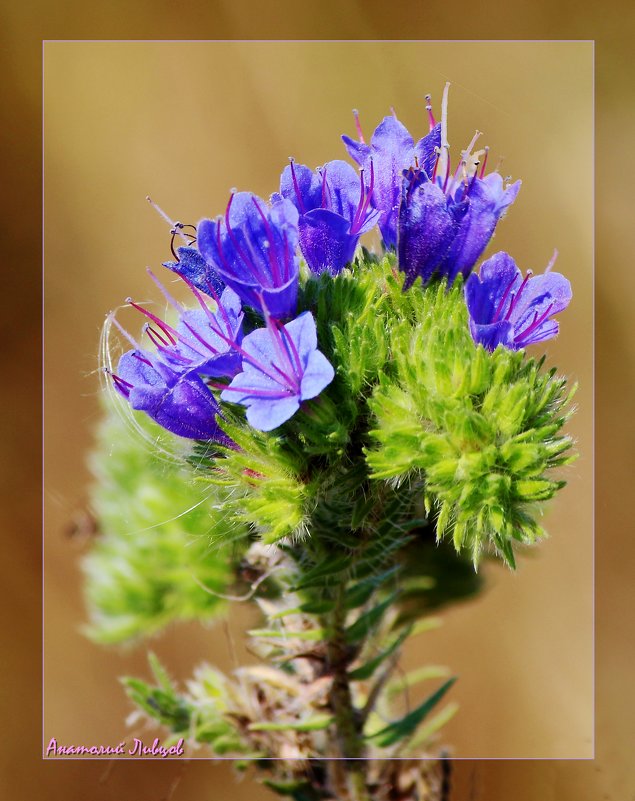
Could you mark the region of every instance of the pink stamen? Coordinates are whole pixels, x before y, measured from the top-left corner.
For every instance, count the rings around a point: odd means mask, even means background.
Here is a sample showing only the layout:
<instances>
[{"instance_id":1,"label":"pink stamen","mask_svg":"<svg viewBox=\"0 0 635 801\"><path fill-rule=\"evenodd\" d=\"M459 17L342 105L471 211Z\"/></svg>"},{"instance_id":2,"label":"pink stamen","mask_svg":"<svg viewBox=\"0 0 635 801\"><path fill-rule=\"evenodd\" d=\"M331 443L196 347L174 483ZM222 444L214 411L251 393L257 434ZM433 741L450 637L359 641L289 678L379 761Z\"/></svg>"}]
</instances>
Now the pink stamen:
<instances>
[{"instance_id":1,"label":"pink stamen","mask_svg":"<svg viewBox=\"0 0 635 801\"><path fill-rule=\"evenodd\" d=\"M437 152L437 155L432 175L431 180L433 182L435 182L437 173L437 171L440 159L440 152Z\"/></svg>"},{"instance_id":2,"label":"pink stamen","mask_svg":"<svg viewBox=\"0 0 635 801\"><path fill-rule=\"evenodd\" d=\"M152 367L152 363L147 359L137 352L133 352L133 357L151 367Z\"/></svg>"},{"instance_id":3,"label":"pink stamen","mask_svg":"<svg viewBox=\"0 0 635 801\"><path fill-rule=\"evenodd\" d=\"M292 179L297 200L302 214L306 213L302 198L294 167L294 159L291 157L289 158L292 176Z\"/></svg>"},{"instance_id":4,"label":"pink stamen","mask_svg":"<svg viewBox=\"0 0 635 801\"><path fill-rule=\"evenodd\" d=\"M187 321L183 320L183 324L198 341L214 355L217 355L221 352L215 348L202 337Z\"/></svg>"},{"instance_id":5,"label":"pink stamen","mask_svg":"<svg viewBox=\"0 0 635 801\"><path fill-rule=\"evenodd\" d=\"M428 114L429 120L429 130L432 131L436 125L436 121L433 114L432 110L431 101L431 97L430 93L425 95L426 105L426 110Z\"/></svg>"},{"instance_id":6,"label":"pink stamen","mask_svg":"<svg viewBox=\"0 0 635 801\"><path fill-rule=\"evenodd\" d=\"M181 276L199 301L206 312L210 323L210 329L233 349L243 357L243 359L251 364L257 369L277 383L277 378L273 375L259 362L248 353L233 339L224 334L216 325L217 321L207 307L202 297L196 288L185 276Z\"/></svg>"},{"instance_id":7,"label":"pink stamen","mask_svg":"<svg viewBox=\"0 0 635 801\"><path fill-rule=\"evenodd\" d=\"M179 337L179 335L177 331L148 310L131 300L131 298L127 298L126 302L145 316L152 320L167 337L170 341L172 345L175 345Z\"/></svg>"},{"instance_id":8,"label":"pink stamen","mask_svg":"<svg viewBox=\"0 0 635 801\"><path fill-rule=\"evenodd\" d=\"M510 291L516 280L518 276L514 276L511 281L508 285L498 306L492 321L493 324L498 321Z\"/></svg>"},{"instance_id":9,"label":"pink stamen","mask_svg":"<svg viewBox=\"0 0 635 801\"><path fill-rule=\"evenodd\" d=\"M297 369L297 375L301 375L303 371L299 353L292 338L284 326L279 322L274 320L273 322L275 326L279 328L286 349L291 351L290 356L295 362L295 366Z\"/></svg>"},{"instance_id":10,"label":"pink stamen","mask_svg":"<svg viewBox=\"0 0 635 801\"><path fill-rule=\"evenodd\" d=\"M239 392L247 394L251 393L255 396L260 397L267 397L273 399L282 399L288 397L291 393L291 389L271 390L265 390L258 388L250 389L252 390L238 387L233 387L214 382L208 382L208 386L214 389L225 391Z\"/></svg>"},{"instance_id":11,"label":"pink stamen","mask_svg":"<svg viewBox=\"0 0 635 801\"><path fill-rule=\"evenodd\" d=\"M281 280L280 271L280 267L277 254L273 232L265 214L260 207L255 197L252 196L252 201L264 223L265 229L270 245L268 249L268 256L274 280L275 283L279 285Z\"/></svg>"},{"instance_id":12,"label":"pink stamen","mask_svg":"<svg viewBox=\"0 0 635 801\"><path fill-rule=\"evenodd\" d=\"M352 111L354 117L356 129L361 143L365 145L365 141L361 126L359 119L359 114L357 108Z\"/></svg>"},{"instance_id":13,"label":"pink stamen","mask_svg":"<svg viewBox=\"0 0 635 801\"><path fill-rule=\"evenodd\" d=\"M261 285L266 286L270 285L269 277L262 274L262 271L254 270L255 262L248 259L241 248L229 222L230 209L234 198L234 192L232 192L225 211L225 222L228 235L247 271L251 276L256 278ZM231 272L231 268L229 268L228 272ZM218 237L221 237L219 232Z\"/></svg>"},{"instance_id":14,"label":"pink stamen","mask_svg":"<svg viewBox=\"0 0 635 801\"><path fill-rule=\"evenodd\" d=\"M114 374L109 372L109 374L112 379L116 389L117 389L128 399L130 395L130 391L133 387L133 385L126 382L118 376Z\"/></svg>"},{"instance_id":15,"label":"pink stamen","mask_svg":"<svg viewBox=\"0 0 635 801\"><path fill-rule=\"evenodd\" d=\"M165 338L148 323L144 324L144 331L150 339L154 345L158 347L164 346L169 346L169 341Z\"/></svg>"},{"instance_id":16,"label":"pink stamen","mask_svg":"<svg viewBox=\"0 0 635 801\"><path fill-rule=\"evenodd\" d=\"M487 162L489 151L489 147L487 146L484 148L485 152L483 163L481 167L479 178L479 179L483 179Z\"/></svg>"},{"instance_id":17,"label":"pink stamen","mask_svg":"<svg viewBox=\"0 0 635 801\"><path fill-rule=\"evenodd\" d=\"M370 181L367 188L364 184L363 177L364 170L360 168L360 182L361 186L360 193L360 201L356 211L350 233L355 234L363 224L371 201L374 188L374 166L372 158L370 160Z\"/></svg>"},{"instance_id":18,"label":"pink stamen","mask_svg":"<svg viewBox=\"0 0 635 801\"><path fill-rule=\"evenodd\" d=\"M451 171L450 157L449 148L447 151L447 161L446 172L444 182L442 189L442 191L445 195Z\"/></svg>"},{"instance_id":19,"label":"pink stamen","mask_svg":"<svg viewBox=\"0 0 635 801\"><path fill-rule=\"evenodd\" d=\"M360 223L360 217L364 204L366 192L364 181L364 169L360 168L359 172L360 176L360 196L357 208L356 209L351 226L351 233L355 233Z\"/></svg>"},{"instance_id":20,"label":"pink stamen","mask_svg":"<svg viewBox=\"0 0 635 801\"><path fill-rule=\"evenodd\" d=\"M206 279L206 284L208 288L208 294L210 295L217 305L217 311L220 311L228 333L231 331L231 325L227 311L222 304L219 296L210 279Z\"/></svg>"},{"instance_id":21,"label":"pink stamen","mask_svg":"<svg viewBox=\"0 0 635 801\"><path fill-rule=\"evenodd\" d=\"M526 276L522 282L518 290L515 294L510 305L509 309L505 318L507 320L511 314L513 310L517 304L523 291L529 280L533 274L531 270L528 270Z\"/></svg>"},{"instance_id":22,"label":"pink stamen","mask_svg":"<svg viewBox=\"0 0 635 801\"><path fill-rule=\"evenodd\" d=\"M518 343L536 328L544 322L551 312L552 309L555 304L552 302L548 307L544 313L538 318L538 313L535 311L534 316L532 323L525 329L514 338Z\"/></svg>"},{"instance_id":23,"label":"pink stamen","mask_svg":"<svg viewBox=\"0 0 635 801\"><path fill-rule=\"evenodd\" d=\"M271 337L278 356L282 365L286 362L286 366L291 370L289 375L279 367L271 363L271 367L277 371L297 393L300 388L299 381L287 347L286 346L276 323L271 316L261 295L261 304L266 326Z\"/></svg>"}]
</instances>

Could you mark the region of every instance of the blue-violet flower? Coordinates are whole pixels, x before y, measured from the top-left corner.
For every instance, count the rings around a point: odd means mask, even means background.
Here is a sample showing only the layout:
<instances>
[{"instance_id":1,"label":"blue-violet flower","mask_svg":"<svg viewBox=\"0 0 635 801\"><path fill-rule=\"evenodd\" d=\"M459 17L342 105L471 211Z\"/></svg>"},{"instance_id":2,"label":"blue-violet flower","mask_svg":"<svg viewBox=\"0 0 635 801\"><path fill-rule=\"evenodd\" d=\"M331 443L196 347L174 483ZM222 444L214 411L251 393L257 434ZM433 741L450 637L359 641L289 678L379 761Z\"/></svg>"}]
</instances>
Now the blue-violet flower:
<instances>
[{"instance_id":1,"label":"blue-violet flower","mask_svg":"<svg viewBox=\"0 0 635 801\"><path fill-rule=\"evenodd\" d=\"M221 394L221 399L241 404L247 407L246 418L253 427L262 431L271 431L286 421L299 409L301 402L315 397L334 379L334 369L326 358L317 348L317 337L315 323L311 312L305 312L285 325L266 314L266 328L257 329L245 337L241 350L243 354L242 371Z\"/></svg>"},{"instance_id":2,"label":"blue-violet flower","mask_svg":"<svg viewBox=\"0 0 635 801\"><path fill-rule=\"evenodd\" d=\"M351 158L369 172L371 160L374 168L374 187L372 196L373 206L380 211L379 225L385 248L395 247L397 242L397 222L403 171L416 164L430 176L434 167L441 141L441 124L435 123L428 97L427 109L430 123L430 132L416 143L406 128L397 118L395 114L385 117L373 133L370 144L365 142L357 112L353 111L360 142L343 135L342 139Z\"/></svg>"},{"instance_id":3,"label":"blue-violet flower","mask_svg":"<svg viewBox=\"0 0 635 801\"><path fill-rule=\"evenodd\" d=\"M219 405L210 390L197 375L178 371L146 351L136 349L124 353L119 360L116 374L111 374L115 389L127 399L133 409L143 411L165 429L182 437L216 441L226 445L232 444L216 423L216 415L220 414Z\"/></svg>"},{"instance_id":4,"label":"blue-violet flower","mask_svg":"<svg viewBox=\"0 0 635 801\"><path fill-rule=\"evenodd\" d=\"M300 247L310 269L316 274L327 270L332 274L338 274L344 266L352 261L360 236L374 227L379 220L379 212L369 207L374 185L374 168L371 160L369 185L365 185L363 167L359 177L349 164L340 160L334 160L313 172L304 165L296 165L292 159L281 175L280 194L292 202L299 212L299 235Z\"/></svg>"},{"instance_id":5,"label":"blue-violet flower","mask_svg":"<svg viewBox=\"0 0 635 801\"><path fill-rule=\"evenodd\" d=\"M506 188L502 177L496 172L484 176L487 154L479 171L478 154L471 154L478 135L478 131L467 148L462 152L460 161L454 175L450 176L450 159L447 150L442 159L440 154L430 176L423 170L414 168L404 172L398 224L398 247L399 269L406 273L404 289L410 287L419 276L425 284L434 273L445 276L451 284L460 272L466 277L489 242L498 221L517 196L521 181ZM440 161L445 166L444 175L437 175Z\"/></svg>"},{"instance_id":6,"label":"blue-violet flower","mask_svg":"<svg viewBox=\"0 0 635 801\"><path fill-rule=\"evenodd\" d=\"M571 284L562 274L547 271L542 275L534 275L529 270L524 278L511 256L500 251L482 264L479 275L470 275L465 286L465 296L470 318L470 331L475 342L492 351L500 344L512 350L518 350L530 344L546 340L558 334L559 326L552 316L566 308L572 297Z\"/></svg>"},{"instance_id":7,"label":"blue-violet flower","mask_svg":"<svg viewBox=\"0 0 635 801\"><path fill-rule=\"evenodd\" d=\"M264 314L264 307L276 319L292 317L296 310L299 263L296 253L298 242L298 213L292 202L281 198L270 206L251 192L232 193L224 216L219 216L214 220L202 220L197 227L197 247L206 262L228 286L232 288L246 304Z\"/></svg>"}]
</instances>

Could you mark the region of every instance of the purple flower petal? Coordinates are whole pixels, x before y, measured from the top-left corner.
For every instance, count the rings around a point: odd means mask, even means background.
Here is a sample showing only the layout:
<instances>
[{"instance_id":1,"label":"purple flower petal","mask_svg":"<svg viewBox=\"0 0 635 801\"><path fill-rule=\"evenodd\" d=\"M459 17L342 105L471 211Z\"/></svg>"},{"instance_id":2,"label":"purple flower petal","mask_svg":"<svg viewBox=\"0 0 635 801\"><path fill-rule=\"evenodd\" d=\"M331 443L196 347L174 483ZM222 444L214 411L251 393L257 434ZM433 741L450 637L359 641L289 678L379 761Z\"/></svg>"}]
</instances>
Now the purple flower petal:
<instances>
[{"instance_id":1,"label":"purple flower petal","mask_svg":"<svg viewBox=\"0 0 635 801\"><path fill-rule=\"evenodd\" d=\"M493 351L498 344L516 350L557 335L559 326L552 316L566 308L572 297L570 282L558 272L534 276L529 270L524 279L513 259L507 254L502 252L495 255L481 265L480 275L470 274L465 287L465 296L470 319L470 330L474 341Z\"/></svg>"},{"instance_id":2,"label":"purple flower petal","mask_svg":"<svg viewBox=\"0 0 635 801\"><path fill-rule=\"evenodd\" d=\"M231 442L217 425L216 418L220 411L217 401L199 377L191 374L180 374L158 361L146 352L130 351L120 358L116 377L129 385L126 396L133 409L143 411L165 429L179 436L195 439L214 440L227 445Z\"/></svg>"},{"instance_id":3,"label":"purple flower petal","mask_svg":"<svg viewBox=\"0 0 635 801\"><path fill-rule=\"evenodd\" d=\"M325 209L315 209L300 218L299 228L300 244L302 252L312 272L319 274L326 270L334 275L340 272L346 265L352 261L359 238L349 234L350 226L349 222L339 215Z\"/></svg>"},{"instance_id":4,"label":"purple flower petal","mask_svg":"<svg viewBox=\"0 0 635 801\"><path fill-rule=\"evenodd\" d=\"M368 171L372 160L375 176L375 184L373 194L373 204L380 212L378 224L386 247L394 247L397 243L397 220L399 208L403 171L415 166L418 159L418 166L430 176L436 160L436 150L440 145L440 125L435 125L431 131L416 144L406 128L395 116L386 116L374 131L370 145L359 143L346 136L342 137L350 156Z\"/></svg>"},{"instance_id":5,"label":"purple flower petal","mask_svg":"<svg viewBox=\"0 0 635 801\"><path fill-rule=\"evenodd\" d=\"M406 273L404 290L408 289L420 275L425 284L441 263L454 238L456 225L447 208L446 199L440 188L415 171L411 171L404 179L399 217L399 242L398 246L399 268Z\"/></svg>"},{"instance_id":6,"label":"purple flower petal","mask_svg":"<svg viewBox=\"0 0 635 801\"><path fill-rule=\"evenodd\" d=\"M201 221L197 229L199 250L207 262L240 297L248 305L262 312L264 308L275 318L284 318L293 314L297 301L299 263L295 253L298 243L298 212L290 201L282 198L269 206L256 196L245 191L232 195L225 217Z\"/></svg>"},{"instance_id":7,"label":"purple flower petal","mask_svg":"<svg viewBox=\"0 0 635 801\"><path fill-rule=\"evenodd\" d=\"M317 348L317 334L314 320L310 312L305 312L283 327L267 318L267 328L258 329L246 336L243 342L244 356L242 370L221 394L221 400L243 404L247 409L247 418L250 424L262 431L273 430L291 417L298 409L302 401L315 397L333 380L334 370L326 358Z\"/></svg>"},{"instance_id":8,"label":"purple flower petal","mask_svg":"<svg viewBox=\"0 0 635 801\"><path fill-rule=\"evenodd\" d=\"M349 164L336 159L313 172L308 167L291 162L281 174L280 194L294 204L299 213L299 236L302 253L310 269L318 274L326 270L333 274L340 272L343 267L352 260L360 235L374 227L380 215L370 207L370 195L374 178L374 170L370 174L368 186L363 175L359 176Z\"/></svg>"}]
</instances>

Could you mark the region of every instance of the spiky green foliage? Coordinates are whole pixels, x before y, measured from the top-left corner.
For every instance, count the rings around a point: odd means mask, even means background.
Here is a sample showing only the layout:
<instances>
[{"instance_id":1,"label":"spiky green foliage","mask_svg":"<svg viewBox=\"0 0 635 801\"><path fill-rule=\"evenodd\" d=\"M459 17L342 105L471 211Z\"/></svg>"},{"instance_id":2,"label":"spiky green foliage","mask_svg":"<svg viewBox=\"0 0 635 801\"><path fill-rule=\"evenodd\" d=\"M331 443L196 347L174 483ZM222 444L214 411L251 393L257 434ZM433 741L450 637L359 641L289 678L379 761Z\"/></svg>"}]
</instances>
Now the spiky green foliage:
<instances>
[{"instance_id":1,"label":"spiky green foliage","mask_svg":"<svg viewBox=\"0 0 635 801\"><path fill-rule=\"evenodd\" d=\"M510 567L515 565L513 542L532 543L544 533L538 522L540 502L550 499L564 483L549 471L569 461L570 437L561 435L570 396L565 380L543 369L543 361L499 347L493 354L471 341L460 279L449 290L444 281L402 292L403 280L395 267L392 253L380 260L367 257L335 277L325 274L305 282L300 293L300 309L310 309L315 315L320 347L336 370L335 381L284 425L269 435L251 429L240 417L222 424L240 448L209 462L208 479L232 488L231 514L257 531L266 542L323 538L338 547L355 548L356 542L368 535L371 528L390 522L386 507L386 486L398 487L414 517L434 519L437 539L447 538L477 565L484 549L500 556Z\"/></svg>"},{"instance_id":2,"label":"spiky green foliage","mask_svg":"<svg viewBox=\"0 0 635 801\"><path fill-rule=\"evenodd\" d=\"M550 499L565 482L552 478L548 470L570 461L571 438L559 433L569 413L567 408L572 392L567 391L565 379L543 369L543 361L499 347L493 354L472 343L461 288L457 282L449 291L444 283L407 293L394 304L402 319L393 319L390 329L390 367L380 378L369 404L375 418L371 435L375 443L367 452L372 478L396 483L420 480L427 508L435 510L437 538L450 537L457 550L468 549L476 566L484 548L492 547L512 568L515 564L512 543L531 543L544 534L536 519L538 502Z\"/></svg>"},{"instance_id":3,"label":"spiky green foliage","mask_svg":"<svg viewBox=\"0 0 635 801\"><path fill-rule=\"evenodd\" d=\"M97 444L90 460L95 480L91 490L91 502L99 523L100 532L92 549L83 559L82 566L86 576L85 591L90 620L87 632L92 639L104 643L119 642L155 633L173 620L208 619L224 610L225 604L217 593L223 593L232 579L231 563L247 544L246 528L228 518L224 508L227 491L195 482L185 463L156 453L137 435L133 435L114 409L110 408L98 431ZM152 438L158 428L152 422L142 421L147 434Z\"/></svg>"}]
</instances>

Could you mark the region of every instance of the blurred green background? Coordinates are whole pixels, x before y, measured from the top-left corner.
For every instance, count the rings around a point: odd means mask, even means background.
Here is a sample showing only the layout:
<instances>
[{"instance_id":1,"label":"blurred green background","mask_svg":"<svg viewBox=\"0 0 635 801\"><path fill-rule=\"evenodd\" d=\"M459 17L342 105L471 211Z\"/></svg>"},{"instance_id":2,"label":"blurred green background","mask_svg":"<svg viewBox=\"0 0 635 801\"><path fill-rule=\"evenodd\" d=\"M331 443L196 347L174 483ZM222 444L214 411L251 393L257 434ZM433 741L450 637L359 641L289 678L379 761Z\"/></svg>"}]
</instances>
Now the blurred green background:
<instances>
[{"instance_id":1,"label":"blurred green background","mask_svg":"<svg viewBox=\"0 0 635 801\"><path fill-rule=\"evenodd\" d=\"M541 269L556 244L561 252L558 268L573 279L577 303L563 319L563 336L549 348L549 360L580 379L588 371L591 339L589 278L591 153L586 126L569 109L572 94L589 115L590 46L561 45L582 52L578 65L567 72L566 59L559 58L532 93L532 74L542 63L492 57L489 67L471 55L430 63L422 55L413 77L407 58L386 60L387 45L367 45L385 51L348 67L352 79L327 58L286 62L279 47L277 87L268 77L270 65L252 56L234 54L203 77L204 97L179 59L158 56L150 67L131 69L121 54L111 62L97 51L117 45L50 45L60 49L59 67L65 84L60 94L57 142L47 134L47 150L55 146L47 188L58 187L46 207L59 213L46 264L64 264L64 275L50 276L48 321L58 333L47 335L47 366L55 359L46 407L56 415L49 454L64 460L53 476L48 588L56 599L49 607L56 629L47 628L47 654L56 653L45 678L62 689L62 696L47 690L47 717L63 709L75 730L89 721L101 732L127 708L117 693L100 708L104 682L133 665L143 671L143 657L106 654L81 641L76 629L82 618L73 549L59 532L83 492L82 451L88 443L95 407L93 366L100 315L128 294L149 295L142 267L164 259L168 237L143 204L147 191L184 220L218 212L232 184L268 194L288 154L312 165L337 155L337 134L353 131L349 108L359 106L367 133L391 103L414 132L424 129L421 95L430 89L438 100L445 78L453 79L450 138L456 152L476 127L483 129L493 150L507 156L504 171L526 179L518 203L501 226L493 247L510 247L522 266ZM547 521L554 537L516 578L497 572L489 598L457 611L446 624L437 643L426 642L426 660L431 651L460 674L462 685L476 676L482 682L471 696L480 706L524 727L578 709L574 722L561 721L566 741L589 742L588 633L578 631L589 621L590 402L581 396L576 432L585 457L571 469L568 505L563 494ZM592 787L629 787L623 769L617 782L602 779L603 763L464 763L457 766L457 798L472 785L486 798L600 798ZM116 797L119 788L142 782L148 797L166 796L180 766L117 765L104 783L92 787L94 797ZM523 699L522 691L508 703L522 665L497 662L495 673L506 700L497 706L474 694L488 691L481 663L498 643L504 643L512 660L529 655L532 670L545 672ZM609 614L605 603L620 609L623 568L617 526L599 564L599 580L612 576L613 595L599 601L605 647L621 642L619 616ZM186 770L174 798L200 797L214 772L217 797L256 797L252 785L221 791L218 782L228 774L224 767L198 764ZM631 345L618 287L604 285L598 306L611 309L612 356L616 364L628 359ZM210 642L220 643L218 632L207 636L205 653L197 630L174 632L172 664L176 672L189 670L192 655L209 657ZM618 754L629 720L622 714L605 720L600 707L598 737L605 754ZM379 16L354 6L344 21L349 35L386 35ZM535 648L522 649L536 619L559 642L549 665ZM570 642L585 642L571 677L546 701ZM94 64L101 58L102 75L74 74L68 48L83 47ZM442 646L460 641L460 632L474 632L475 641L462 650L481 666L462 665ZM222 5L215 30L229 36L239 23L237 5ZM548 14L525 11L515 33L539 35ZM57 776L101 776L104 764L55 766ZM606 206L599 215L605 238L625 217L616 194L612 214ZM499 597L497 625L479 629L477 620L491 597ZM489 718L476 727L478 744L505 740ZM468 696L449 740L458 746L473 704ZM310 99L288 88L291 77L323 85ZM619 708L619 681L603 679L609 709ZM398 4L390 9L392 20L423 21L421 15ZM631 121L632 112L616 103L613 85L606 90L617 120ZM614 680L628 659L617 648L610 652ZM543 572L531 598L519 601L519 584L527 585ZM572 515L578 521L577 538L559 534ZM148 114L147 94L161 94L162 108ZM574 559L565 566L548 560L561 548ZM551 81L567 88L563 97L548 99ZM31 89L23 94L22 117L38 94ZM264 109L257 98L266 90L277 99ZM471 46L485 53L501 45L484 43ZM9 588L20 587L19 560ZM555 584L550 610L540 606ZM614 376L604 364L598 371L610 383ZM626 134L611 127L611 144ZM74 787L65 782L64 798L73 797ZM242 81L244 94L239 103L235 84ZM9 31L24 30L15 16ZM519 623L506 627L505 612ZM429 34L429 28L419 24L418 35ZM126 175L114 168L127 163ZM231 101L218 102L226 91ZM559 694L555 713L550 703Z\"/></svg>"}]
</instances>

